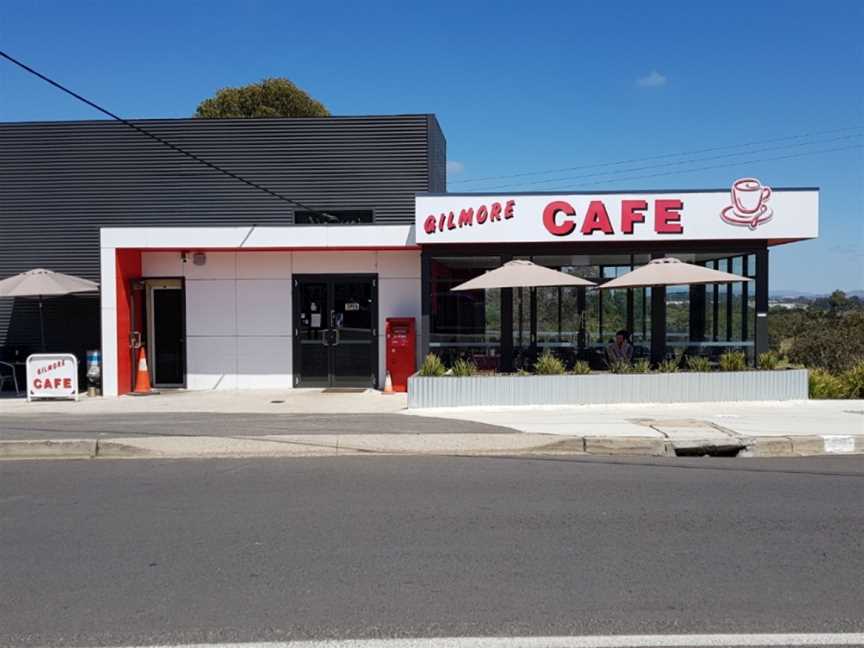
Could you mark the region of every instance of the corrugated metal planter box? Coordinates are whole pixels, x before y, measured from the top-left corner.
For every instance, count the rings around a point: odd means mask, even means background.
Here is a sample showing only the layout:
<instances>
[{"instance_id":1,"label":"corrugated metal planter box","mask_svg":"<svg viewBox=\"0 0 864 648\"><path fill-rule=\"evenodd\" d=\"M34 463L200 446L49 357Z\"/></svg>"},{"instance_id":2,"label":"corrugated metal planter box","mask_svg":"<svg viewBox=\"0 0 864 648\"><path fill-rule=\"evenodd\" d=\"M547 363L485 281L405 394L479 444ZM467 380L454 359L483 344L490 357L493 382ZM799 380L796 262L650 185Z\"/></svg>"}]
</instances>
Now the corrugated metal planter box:
<instances>
[{"instance_id":1,"label":"corrugated metal planter box","mask_svg":"<svg viewBox=\"0 0 864 648\"><path fill-rule=\"evenodd\" d=\"M692 373L688 372L660 374L592 374L588 375L518 376L424 377L413 374L408 381L408 407L416 408L511 405L559 405L633 403L797 400L808 398L808 372L799 370Z\"/></svg>"}]
</instances>

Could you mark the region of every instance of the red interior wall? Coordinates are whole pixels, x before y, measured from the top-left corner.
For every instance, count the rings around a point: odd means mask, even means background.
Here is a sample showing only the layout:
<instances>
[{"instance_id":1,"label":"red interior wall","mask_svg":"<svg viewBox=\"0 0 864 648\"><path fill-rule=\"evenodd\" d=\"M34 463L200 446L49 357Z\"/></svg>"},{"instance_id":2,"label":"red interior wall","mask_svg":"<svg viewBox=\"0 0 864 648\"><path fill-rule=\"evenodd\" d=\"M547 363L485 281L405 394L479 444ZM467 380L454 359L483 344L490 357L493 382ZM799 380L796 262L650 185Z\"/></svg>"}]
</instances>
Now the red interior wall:
<instances>
[{"instance_id":1,"label":"red interior wall","mask_svg":"<svg viewBox=\"0 0 864 648\"><path fill-rule=\"evenodd\" d=\"M133 292L131 288L131 280L140 279L142 275L141 258L141 250L117 249L116 254L117 330L117 357L118 379L118 394L124 394L131 391L133 365L130 353L129 342L129 335L132 330L142 330L143 315L142 311L143 304L141 300L142 291L136 291L133 296L136 300L135 309L135 322L131 322L130 294Z\"/></svg>"}]
</instances>

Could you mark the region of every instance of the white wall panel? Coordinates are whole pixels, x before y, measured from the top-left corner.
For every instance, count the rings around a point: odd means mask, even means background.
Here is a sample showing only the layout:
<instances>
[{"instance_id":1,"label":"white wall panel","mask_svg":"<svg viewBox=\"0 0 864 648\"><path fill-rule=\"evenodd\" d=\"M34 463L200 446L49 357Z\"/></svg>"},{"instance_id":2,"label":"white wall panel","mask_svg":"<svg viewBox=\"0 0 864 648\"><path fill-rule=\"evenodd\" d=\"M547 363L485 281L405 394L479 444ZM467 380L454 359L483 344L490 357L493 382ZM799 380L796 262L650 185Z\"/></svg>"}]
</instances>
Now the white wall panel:
<instances>
[{"instance_id":1,"label":"white wall panel","mask_svg":"<svg viewBox=\"0 0 864 648\"><path fill-rule=\"evenodd\" d=\"M376 263L376 252L364 252L340 251L338 252L295 252L293 256L293 273L298 274L329 273L373 273L377 272Z\"/></svg>"},{"instance_id":2,"label":"white wall panel","mask_svg":"<svg viewBox=\"0 0 864 648\"><path fill-rule=\"evenodd\" d=\"M421 307L420 284L419 279L394 279L380 278L379 283L378 297L379 303L379 355L380 377L381 387L386 373L386 318L391 317L415 317L416 342L415 357L419 358L420 348L420 319Z\"/></svg>"},{"instance_id":3,"label":"white wall panel","mask_svg":"<svg viewBox=\"0 0 864 648\"><path fill-rule=\"evenodd\" d=\"M382 327L387 317L415 317L419 321L421 306L420 288L419 281L412 279L391 279L381 278L379 282L378 294L379 306L379 317Z\"/></svg>"},{"instance_id":4,"label":"white wall panel","mask_svg":"<svg viewBox=\"0 0 864 648\"><path fill-rule=\"evenodd\" d=\"M292 364L292 339L289 335L285 337L238 337L238 364L237 387L241 389L287 388L293 387Z\"/></svg>"},{"instance_id":5,"label":"white wall panel","mask_svg":"<svg viewBox=\"0 0 864 648\"><path fill-rule=\"evenodd\" d=\"M191 257L185 265L181 262L181 253L176 251L160 251L158 252L146 252L142 253L142 275L145 277L180 277L184 275L185 266L191 263Z\"/></svg>"},{"instance_id":6,"label":"white wall panel","mask_svg":"<svg viewBox=\"0 0 864 648\"><path fill-rule=\"evenodd\" d=\"M381 278L413 278L419 280L421 272L421 256L419 251L383 251L378 253L378 273Z\"/></svg>"},{"instance_id":7,"label":"white wall panel","mask_svg":"<svg viewBox=\"0 0 864 648\"><path fill-rule=\"evenodd\" d=\"M202 281L186 281L187 336L225 336L236 335L236 282L231 280L224 280Z\"/></svg>"},{"instance_id":8,"label":"white wall panel","mask_svg":"<svg viewBox=\"0 0 864 648\"><path fill-rule=\"evenodd\" d=\"M244 336L279 335L290 336L292 332L292 283L290 279L251 279L237 281L237 335Z\"/></svg>"},{"instance_id":9,"label":"white wall panel","mask_svg":"<svg viewBox=\"0 0 864 648\"><path fill-rule=\"evenodd\" d=\"M216 252L206 251L206 264L199 266L194 264L192 258L194 252L190 252L188 261L185 270L186 277L190 279L234 279L236 276L236 254L232 252Z\"/></svg>"},{"instance_id":10,"label":"white wall panel","mask_svg":"<svg viewBox=\"0 0 864 648\"><path fill-rule=\"evenodd\" d=\"M187 388L191 390L237 389L237 337L205 337L187 337Z\"/></svg>"},{"instance_id":11,"label":"white wall panel","mask_svg":"<svg viewBox=\"0 0 864 648\"><path fill-rule=\"evenodd\" d=\"M238 278L243 279L290 279L292 272L292 252L276 251L261 251L259 252L239 252L237 258Z\"/></svg>"}]
</instances>

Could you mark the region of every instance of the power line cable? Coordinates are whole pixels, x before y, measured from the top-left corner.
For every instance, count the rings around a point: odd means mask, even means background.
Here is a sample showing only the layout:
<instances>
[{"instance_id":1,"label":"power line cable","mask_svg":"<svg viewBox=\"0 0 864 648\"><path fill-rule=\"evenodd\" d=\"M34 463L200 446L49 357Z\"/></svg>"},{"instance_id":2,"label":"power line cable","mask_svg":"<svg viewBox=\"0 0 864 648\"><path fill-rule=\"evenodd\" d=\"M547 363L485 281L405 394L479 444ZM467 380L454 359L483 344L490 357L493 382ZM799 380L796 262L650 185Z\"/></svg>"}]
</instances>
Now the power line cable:
<instances>
[{"instance_id":1,"label":"power line cable","mask_svg":"<svg viewBox=\"0 0 864 648\"><path fill-rule=\"evenodd\" d=\"M742 164L751 164L797 158L813 155L823 154L857 149L862 150L864 146L860 145L850 145L852 146L839 147L813 151L809 151L782 156L778 156L767 158L759 158L753 159L681 170L668 171L652 174L646 174L635 176L610 178L616 181L625 181L650 178L701 171L733 167ZM586 183L580 186L593 186L609 181L610 177ZM487 191L491 193L506 193L512 189L500 188ZM568 190L574 190L571 186Z\"/></svg>"},{"instance_id":2,"label":"power line cable","mask_svg":"<svg viewBox=\"0 0 864 648\"><path fill-rule=\"evenodd\" d=\"M829 143L864 137L864 133L814 141L782 145L774 147L768 147L746 151L730 153L713 156L692 158L653 165L629 168L611 172L607 171L573 176L541 180L516 184L510 186L533 186L556 182L567 182L591 177L606 176L614 177L623 174L658 168L679 166L689 164L728 158L733 158L741 156L805 146L831 144Z\"/></svg>"},{"instance_id":3,"label":"power line cable","mask_svg":"<svg viewBox=\"0 0 864 648\"><path fill-rule=\"evenodd\" d=\"M226 169L182 148L134 123L121 117L66 87L34 69L0 49L0 56L58 89L128 127L185 156L218 172L278 199L327 219L327 215L296 200L292 199Z\"/></svg>"},{"instance_id":4,"label":"power line cable","mask_svg":"<svg viewBox=\"0 0 864 648\"><path fill-rule=\"evenodd\" d=\"M665 159L687 155L695 155L729 149L753 146L797 139L801 139L854 130L861 130L864 126L859 125L825 130L795 135L748 142L667 154L607 162L595 163L537 171L503 175L481 177L449 181L449 184L462 184L478 182L489 180L497 180L521 177L526 177L591 168L609 167L656 160ZM750 151L742 151L742 154L746 154Z\"/></svg>"}]
</instances>

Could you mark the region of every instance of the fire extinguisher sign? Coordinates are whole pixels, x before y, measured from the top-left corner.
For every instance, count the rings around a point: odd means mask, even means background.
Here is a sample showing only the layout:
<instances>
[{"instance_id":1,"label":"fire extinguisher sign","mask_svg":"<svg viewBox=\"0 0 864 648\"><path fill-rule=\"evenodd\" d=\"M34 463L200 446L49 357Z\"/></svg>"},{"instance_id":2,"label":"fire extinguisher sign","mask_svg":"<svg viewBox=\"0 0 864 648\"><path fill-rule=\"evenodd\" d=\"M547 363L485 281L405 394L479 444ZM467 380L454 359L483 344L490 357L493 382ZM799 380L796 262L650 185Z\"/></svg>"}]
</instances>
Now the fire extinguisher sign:
<instances>
[{"instance_id":1,"label":"fire extinguisher sign","mask_svg":"<svg viewBox=\"0 0 864 648\"><path fill-rule=\"evenodd\" d=\"M35 399L69 399L78 400L78 365L77 358L71 354L31 354L26 361L27 387L27 397L28 401Z\"/></svg>"}]
</instances>

